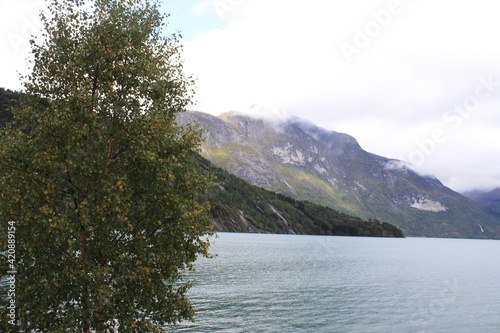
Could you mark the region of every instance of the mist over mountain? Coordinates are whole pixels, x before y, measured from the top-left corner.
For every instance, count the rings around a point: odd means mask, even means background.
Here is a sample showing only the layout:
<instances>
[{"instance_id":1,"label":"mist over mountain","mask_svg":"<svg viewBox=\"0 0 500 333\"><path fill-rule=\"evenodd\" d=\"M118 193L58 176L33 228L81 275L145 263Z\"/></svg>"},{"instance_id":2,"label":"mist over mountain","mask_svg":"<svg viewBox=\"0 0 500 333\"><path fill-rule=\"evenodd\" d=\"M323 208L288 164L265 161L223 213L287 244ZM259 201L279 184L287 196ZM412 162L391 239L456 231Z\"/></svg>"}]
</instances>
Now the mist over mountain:
<instances>
[{"instance_id":1,"label":"mist over mountain","mask_svg":"<svg viewBox=\"0 0 500 333\"><path fill-rule=\"evenodd\" d=\"M436 178L418 174L401 161L390 159L364 151L353 136L324 129L297 117L268 120L234 112L225 113L217 117L196 111L180 115L180 123L194 122L207 129L201 153L216 165L262 188L328 206L346 213L368 219L372 218L393 223L402 229L407 236L489 238L500 238L500 218L458 193L446 187Z\"/></svg>"}]
</instances>

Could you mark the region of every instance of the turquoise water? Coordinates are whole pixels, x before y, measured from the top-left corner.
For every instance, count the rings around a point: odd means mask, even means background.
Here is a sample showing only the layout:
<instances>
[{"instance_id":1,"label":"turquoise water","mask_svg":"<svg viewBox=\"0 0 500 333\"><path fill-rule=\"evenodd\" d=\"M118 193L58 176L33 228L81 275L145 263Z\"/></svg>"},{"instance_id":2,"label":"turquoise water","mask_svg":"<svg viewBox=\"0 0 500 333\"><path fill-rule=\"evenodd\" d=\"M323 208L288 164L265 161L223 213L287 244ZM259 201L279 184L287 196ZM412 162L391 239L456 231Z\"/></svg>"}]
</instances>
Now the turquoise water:
<instances>
[{"instance_id":1,"label":"turquoise water","mask_svg":"<svg viewBox=\"0 0 500 333\"><path fill-rule=\"evenodd\" d=\"M197 270L187 277L194 285L189 293L197 312L196 323L185 322L167 329L179 332L500 332L500 241L480 240L409 238L403 239L221 233L211 247L211 253L218 255L212 259L200 259L195 266Z\"/></svg>"}]
</instances>

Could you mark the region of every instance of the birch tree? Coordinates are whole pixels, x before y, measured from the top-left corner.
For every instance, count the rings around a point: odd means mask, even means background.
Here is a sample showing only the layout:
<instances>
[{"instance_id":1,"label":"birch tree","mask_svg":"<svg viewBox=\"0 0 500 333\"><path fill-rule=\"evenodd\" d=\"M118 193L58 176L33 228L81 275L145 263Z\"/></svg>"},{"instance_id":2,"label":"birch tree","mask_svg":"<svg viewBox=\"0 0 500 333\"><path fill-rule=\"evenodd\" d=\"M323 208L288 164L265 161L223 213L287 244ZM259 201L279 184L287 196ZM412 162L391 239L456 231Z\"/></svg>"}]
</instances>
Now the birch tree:
<instances>
[{"instance_id":1,"label":"birch tree","mask_svg":"<svg viewBox=\"0 0 500 333\"><path fill-rule=\"evenodd\" d=\"M2 324L7 331L73 332L110 331L114 328L121 332L160 332L162 325L193 317L193 309L186 295L189 286L180 280L183 270L189 269L198 255L207 255L208 242L205 237L212 229L206 209L197 198L211 181L196 161L201 134L188 126L179 127L174 120L183 111L192 99L192 80L183 73L178 34L164 36L166 16L160 13L158 3L145 0L59 0L49 5L50 15L42 16L45 32L41 39L32 41L32 72L25 80L25 96L21 109L14 111L14 121L2 130L0 138L0 216L2 245L7 246L9 225L15 227L15 328L8 322L7 309L3 307ZM9 269L4 257L3 269Z\"/></svg>"}]
</instances>

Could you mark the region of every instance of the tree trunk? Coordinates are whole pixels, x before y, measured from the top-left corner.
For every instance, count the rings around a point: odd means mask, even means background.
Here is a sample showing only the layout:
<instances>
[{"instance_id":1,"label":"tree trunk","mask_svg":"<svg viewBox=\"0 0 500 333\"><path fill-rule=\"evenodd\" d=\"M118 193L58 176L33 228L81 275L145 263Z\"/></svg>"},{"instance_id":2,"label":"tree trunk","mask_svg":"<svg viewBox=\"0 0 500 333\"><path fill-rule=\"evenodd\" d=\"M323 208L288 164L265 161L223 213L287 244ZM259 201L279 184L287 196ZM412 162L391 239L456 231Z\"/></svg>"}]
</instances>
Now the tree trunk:
<instances>
[{"instance_id":1,"label":"tree trunk","mask_svg":"<svg viewBox=\"0 0 500 333\"><path fill-rule=\"evenodd\" d=\"M86 276L83 280L84 281L82 295L82 306L83 328L84 333L91 333L90 321L89 300L89 287L87 282L88 280ZM86 229L87 215L87 208L82 206L82 217L80 227L80 245L81 259L82 269L84 270L84 274L86 274L86 263L87 241Z\"/></svg>"}]
</instances>

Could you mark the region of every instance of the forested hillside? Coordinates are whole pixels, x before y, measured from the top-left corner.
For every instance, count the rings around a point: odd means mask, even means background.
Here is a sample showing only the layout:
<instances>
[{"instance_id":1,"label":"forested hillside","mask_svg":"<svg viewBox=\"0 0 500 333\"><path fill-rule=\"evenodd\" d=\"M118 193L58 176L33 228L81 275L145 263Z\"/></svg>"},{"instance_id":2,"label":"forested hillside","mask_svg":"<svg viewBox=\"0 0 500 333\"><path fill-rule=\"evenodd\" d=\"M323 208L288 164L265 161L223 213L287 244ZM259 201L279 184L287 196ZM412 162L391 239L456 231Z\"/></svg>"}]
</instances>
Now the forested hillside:
<instances>
[{"instance_id":1,"label":"forested hillside","mask_svg":"<svg viewBox=\"0 0 500 333\"><path fill-rule=\"evenodd\" d=\"M249 232L303 234L353 236L396 237L403 237L402 231L391 224L374 220L368 221L339 212L330 208L306 201L298 200L259 188L219 168L213 167L207 160L203 160L204 165L209 165L215 174L219 184L205 197L212 204L211 215L214 220L216 229L220 231Z\"/></svg>"}]
</instances>

